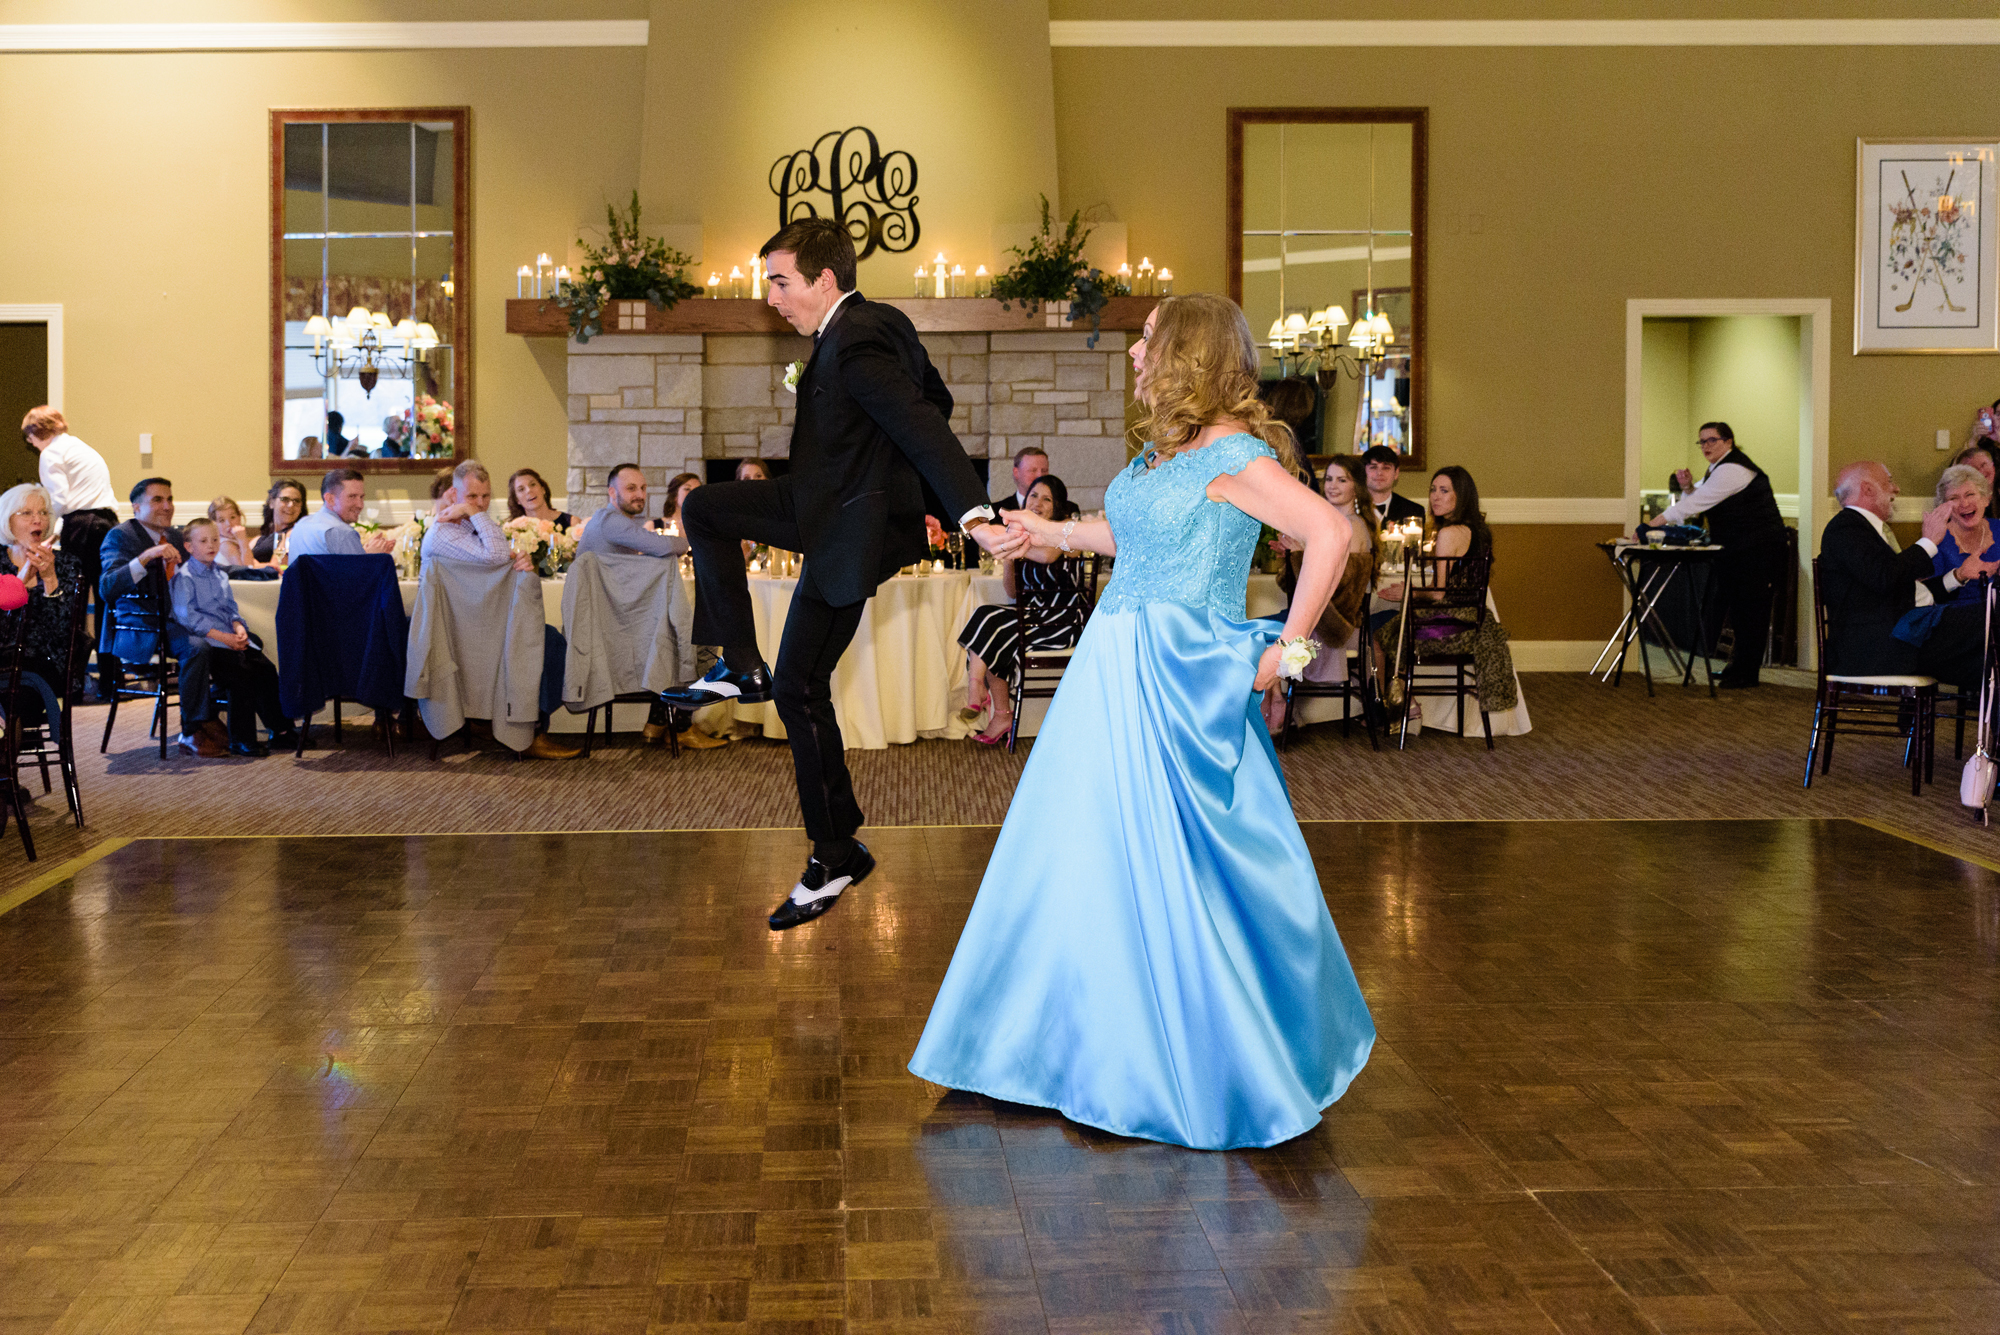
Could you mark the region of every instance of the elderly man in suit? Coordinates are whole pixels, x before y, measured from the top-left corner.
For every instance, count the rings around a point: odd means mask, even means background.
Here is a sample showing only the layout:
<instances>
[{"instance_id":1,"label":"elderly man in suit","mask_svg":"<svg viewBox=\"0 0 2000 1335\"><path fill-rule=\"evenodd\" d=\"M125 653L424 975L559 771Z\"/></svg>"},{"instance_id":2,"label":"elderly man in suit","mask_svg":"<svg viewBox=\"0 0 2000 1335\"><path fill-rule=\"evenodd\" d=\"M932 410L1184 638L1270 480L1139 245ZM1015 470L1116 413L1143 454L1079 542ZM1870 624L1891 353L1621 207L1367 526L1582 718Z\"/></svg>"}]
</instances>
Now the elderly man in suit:
<instances>
[{"instance_id":1,"label":"elderly man in suit","mask_svg":"<svg viewBox=\"0 0 2000 1335\"><path fill-rule=\"evenodd\" d=\"M1829 621L1825 668L1842 676L1924 675L1976 690L1983 664L1983 605L1942 606L1939 618L1922 646L1908 643L1892 634L1899 620L1915 606L1942 605L1960 586L2000 569L1973 556L1941 576L1934 574L1934 559L1948 520L1945 506L1934 507L1924 518L1922 537L1909 548L1900 547L1887 525L1898 489L1889 469L1879 462L1862 461L1841 470L1834 491L1843 508L1830 520L1822 535L1819 575Z\"/></svg>"},{"instance_id":2,"label":"elderly man in suit","mask_svg":"<svg viewBox=\"0 0 2000 1335\"><path fill-rule=\"evenodd\" d=\"M818 917L874 868L873 856L853 836L864 821L851 784L832 700L831 677L878 583L926 555L925 482L981 546L1000 555L1013 555L1025 542L995 521L976 472L948 425L952 400L907 316L893 306L868 301L855 289L856 253L843 223L811 217L788 224L761 247L770 274L770 304L815 345L794 383L797 407L786 477L705 485L687 494L682 511L697 574L694 640L722 650L714 670L667 699L683 708L773 699L789 734L803 818L814 849L799 883L768 919L778 931ZM791 604L773 674L760 656L740 544L745 539L804 554L806 563Z\"/></svg>"}]
</instances>

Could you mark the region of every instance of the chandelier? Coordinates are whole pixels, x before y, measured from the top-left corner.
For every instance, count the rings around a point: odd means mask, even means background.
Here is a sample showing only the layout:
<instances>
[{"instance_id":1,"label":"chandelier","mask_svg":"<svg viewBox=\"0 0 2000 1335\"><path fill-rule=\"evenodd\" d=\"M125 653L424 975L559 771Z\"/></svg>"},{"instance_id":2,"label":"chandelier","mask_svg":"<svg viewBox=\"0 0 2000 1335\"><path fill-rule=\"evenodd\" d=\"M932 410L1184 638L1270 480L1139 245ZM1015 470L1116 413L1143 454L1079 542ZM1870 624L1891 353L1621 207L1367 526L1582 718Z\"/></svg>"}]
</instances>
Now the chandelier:
<instances>
[{"instance_id":1,"label":"chandelier","mask_svg":"<svg viewBox=\"0 0 2000 1335\"><path fill-rule=\"evenodd\" d=\"M356 305L343 317L312 316L305 324L305 332L312 337L314 364L323 378L350 378L358 381L366 396L370 396L383 370L399 377L413 378L416 365L428 362L429 353L441 343L433 326L407 317L393 324L387 314Z\"/></svg>"},{"instance_id":2,"label":"chandelier","mask_svg":"<svg viewBox=\"0 0 2000 1335\"><path fill-rule=\"evenodd\" d=\"M1278 358L1282 374L1286 360L1297 359L1299 374L1345 370L1359 379L1363 365L1378 362L1395 339L1395 330L1385 313L1364 311L1353 322L1348 336L1343 342L1338 330L1350 323L1345 309L1336 303L1308 316L1297 312L1273 322L1268 333L1268 347Z\"/></svg>"}]
</instances>

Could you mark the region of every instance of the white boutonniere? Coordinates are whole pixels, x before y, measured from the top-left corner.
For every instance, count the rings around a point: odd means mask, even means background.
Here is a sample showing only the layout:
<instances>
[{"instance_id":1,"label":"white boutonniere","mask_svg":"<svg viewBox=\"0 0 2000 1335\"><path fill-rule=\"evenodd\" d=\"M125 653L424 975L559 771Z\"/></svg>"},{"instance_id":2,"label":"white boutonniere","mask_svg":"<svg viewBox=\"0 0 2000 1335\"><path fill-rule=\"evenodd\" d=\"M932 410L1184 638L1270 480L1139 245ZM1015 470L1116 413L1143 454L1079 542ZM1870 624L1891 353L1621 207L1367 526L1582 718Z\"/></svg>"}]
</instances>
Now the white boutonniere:
<instances>
[{"instance_id":1,"label":"white boutonniere","mask_svg":"<svg viewBox=\"0 0 2000 1335\"><path fill-rule=\"evenodd\" d=\"M798 384L802 376L806 364L803 360L792 362L787 366L783 382L785 390L796 395Z\"/></svg>"}]
</instances>

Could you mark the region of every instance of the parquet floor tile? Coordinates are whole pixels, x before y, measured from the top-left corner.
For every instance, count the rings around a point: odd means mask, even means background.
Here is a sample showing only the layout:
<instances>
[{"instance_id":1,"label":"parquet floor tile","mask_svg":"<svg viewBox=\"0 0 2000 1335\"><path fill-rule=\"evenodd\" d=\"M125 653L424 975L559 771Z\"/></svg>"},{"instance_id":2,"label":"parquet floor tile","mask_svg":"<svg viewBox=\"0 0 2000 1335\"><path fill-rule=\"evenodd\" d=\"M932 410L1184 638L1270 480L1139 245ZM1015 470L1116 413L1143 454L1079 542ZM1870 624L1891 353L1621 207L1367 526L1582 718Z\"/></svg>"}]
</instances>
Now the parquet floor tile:
<instances>
[{"instance_id":1,"label":"parquet floor tile","mask_svg":"<svg viewBox=\"0 0 2000 1335\"><path fill-rule=\"evenodd\" d=\"M0 1333L402 1331L920 1335L1268 1335L1272 1332L1851 1333L2000 1330L2000 876L1847 821L1309 825L1308 842L1382 1034L1370 1066L1314 1132L1272 1150L1212 1155L1116 1138L1039 1110L924 1086L904 1069L976 888L994 831L953 828L874 831L881 872L820 924L773 936L761 919L796 869L795 839L770 833L137 841L0 919Z\"/></svg>"}]
</instances>

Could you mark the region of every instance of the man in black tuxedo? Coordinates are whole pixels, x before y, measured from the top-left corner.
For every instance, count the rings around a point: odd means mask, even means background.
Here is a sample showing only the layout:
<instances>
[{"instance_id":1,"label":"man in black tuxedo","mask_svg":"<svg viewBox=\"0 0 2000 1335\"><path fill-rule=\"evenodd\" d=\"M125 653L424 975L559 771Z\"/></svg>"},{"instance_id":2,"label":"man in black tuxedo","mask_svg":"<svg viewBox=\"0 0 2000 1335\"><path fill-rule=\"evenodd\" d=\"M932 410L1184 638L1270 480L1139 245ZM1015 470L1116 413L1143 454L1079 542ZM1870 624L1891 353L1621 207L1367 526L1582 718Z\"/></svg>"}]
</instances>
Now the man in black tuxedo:
<instances>
[{"instance_id":1,"label":"man in black tuxedo","mask_svg":"<svg viewBox=\"0 0 2000 1335\"><path fill-rule=\"evenodd\" d=\"M1364 473L1370 504L1374 507L1381 525L1399 524L1410 519L1424 521L1427 517L1427 507L1394 491L1400 472L1402 456L1388 446L1375 445L1363 452Z\"/></svg>"},{"instance_id":2,"label":"man in black tuxedo","mask_svg":"<svg viewBox=\"0 0 2000 1335\"><path fill-rule=\"evenodd\" d=\"M1014 455L1012 466L1014 492L1012 496L998 499L994 503L996 510L1025 509L1027 494L1036 480L1050 472L1047 452L1040 447L1031 445L1023 448Z\"/></svg>"},{"instance_id":3,"label":"man in black tuxedo","mask_svg":"<svg viewBox=\"0 0 2000 1335\"><path fill-rule=\"evenodd\" d=\"M1947 508L1938 506L1925 515L1922 538L1909 548L1899 548L1886 526L1898 488L1885 465L1866 461L1849 465L1838 477L1834 493L1843 506L1823 531L1819 564L1820 591L1829 617L1825 670L1840 676L1927 675L1964 688L1977 689L1983 665L1983 604L1945 605L1958 588L2000 568L1972 556L1943 577L1933 576L1933 558L1947 528ZM1910 644L1891 633L1902 616L1920 603L1940 606L1939 618L1922 646Z\"/></svg>"},{"instance_id":4,"label":"man in black tuxedo","mask_svg":"<svg viewBox=\"0 0 2000 1335\"><path fill-rule=\"evenodd\" d=\"M855 291L855 248L842 223L814 218L791 222L762 246L770 281L769 303L815 345L795 383L797 403L788 474L775 479L709 484L686 495L682 520L697 572L694 641L721 648L717 665L696 683L664 694L669 703L690 709L732 699L750 703L773 698L789 736L804 823L814 846L805 874L768 920L777 931L817 918L875 867L871 854L854 836L864 819L855 799L832 701L831 674L858 627L867 600L881 581L926 556L925 482L980 545L1000 556L1014 556L1026 541L996 522L972 463L947 425L953 402L905 314ZM766 669L757 643L740 542L746 540L804 554L805 562L788 615L774 673Z\"/></svg>"}]
</instances>

